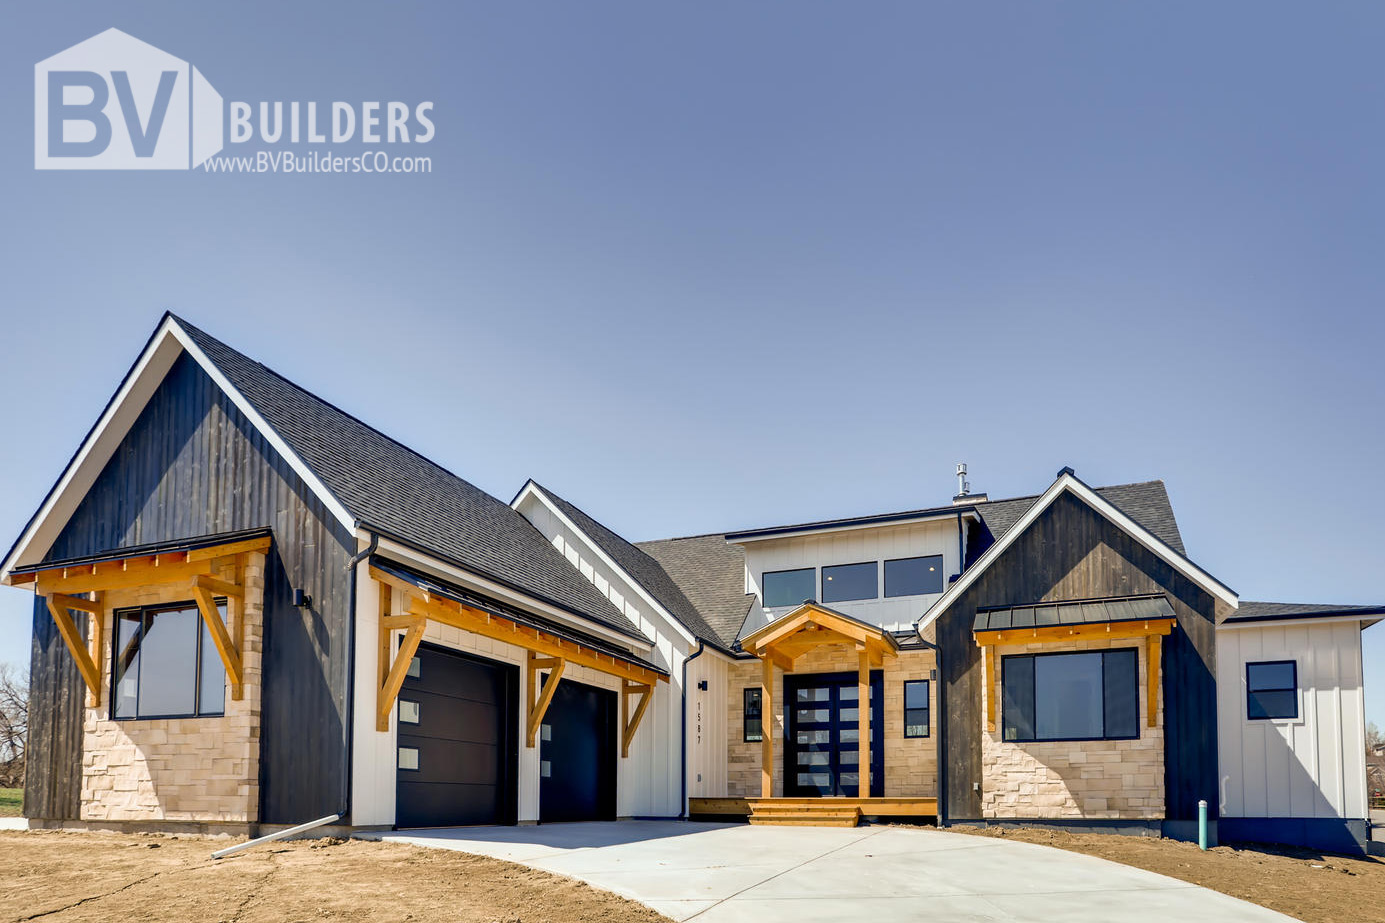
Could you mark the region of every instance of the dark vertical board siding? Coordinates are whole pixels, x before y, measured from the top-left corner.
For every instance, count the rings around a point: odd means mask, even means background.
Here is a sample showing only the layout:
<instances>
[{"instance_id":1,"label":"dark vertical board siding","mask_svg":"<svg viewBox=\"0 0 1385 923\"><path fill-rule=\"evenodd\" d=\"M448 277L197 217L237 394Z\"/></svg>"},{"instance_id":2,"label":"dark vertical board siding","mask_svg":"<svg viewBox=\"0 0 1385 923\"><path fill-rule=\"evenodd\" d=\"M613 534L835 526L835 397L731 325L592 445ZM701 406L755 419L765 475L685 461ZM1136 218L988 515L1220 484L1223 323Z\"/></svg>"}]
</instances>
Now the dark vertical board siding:
<instances>
[{"instance_id":1,"label":"dark vertical board siding","mask_svg":"<svg viewBox=\"0 0 1385 923\"><path fill-rule=\"evenodd\" d=\"M31 644L29 730L24 800L24 816L39 818L76 819L79 813L81 741L85 687L75 662L69 653L43 601L36 597L34 601L34 630Z\"/></svg>"},{"instance_id":2,"label":"dark vertical board siding","mask_svg":"<svg viewBox=\"0 0 1385 923\"><path fill-rule=\"evenodd\" d=\"M937 634L945 692L947 803L949 819L972 819L981 817L980 798L971 786L981 780L981 665L972 630L976 609L1066 599L1080 599L1165 592L1175 608L1177 627L1162 645L1166 812L1168 819L1195 819L1198 799L1207 799L1214 813L1217 800L1214 601L1211 596L1072 495L1061 495L938 620Z\"/></svg>"},{"instance_id":3,"label":"dark vertical board siding","mask_svg":"<svg viewBox=\"0 0 1385 923\"><path fill-rule=\"evenodd\" d=\"M115 548L265 526L273 527L275 540L266 569L260 785L262 823L298 822L341 810L343 796L350 584L346 567L354 541L293 471L194 361L183 355L176 363L49 552L49 560L87 555ZM35 609L32 693L36 735L28 797L37 817L75 817L80 784L81 681L45 608ZM301 587L312 596L312 608L300 611L291 605L292 588Z\"/></svg>"}]
</instances>

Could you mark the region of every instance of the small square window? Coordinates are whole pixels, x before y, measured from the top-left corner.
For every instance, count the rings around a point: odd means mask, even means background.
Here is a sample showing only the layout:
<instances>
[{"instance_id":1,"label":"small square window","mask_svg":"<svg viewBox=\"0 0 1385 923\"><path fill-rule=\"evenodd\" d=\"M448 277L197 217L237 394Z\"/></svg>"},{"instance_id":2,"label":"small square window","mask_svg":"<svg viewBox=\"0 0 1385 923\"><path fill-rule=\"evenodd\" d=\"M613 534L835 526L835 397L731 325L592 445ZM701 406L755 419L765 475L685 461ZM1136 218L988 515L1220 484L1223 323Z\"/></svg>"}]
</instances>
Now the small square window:
<instances>
[{"instance_id":1,"label":"small square window","mask_svg":"<svg viewBox=\"0 0 1385 923\"><path fill-rule=\"evenodd\" d=\"M418 771L420 767L419 752L418 748L408 747L400 747L398 750L398 758L397 765L400 770L414 771Z\"/></svg>"},{"instance_id":2,"label":"small square window","mask_svg":"<svg viewBox=\"0 0 1385 923\"><path fill-rule=\"evenodd\" d=\"M743 721L743 741L748 742L757 742L763 740L763 731L761 689L754 687L744 688L743 695L744 714Z\"/></svg>"},{"instance_id":3,"label":"small square window","mask_svg":"<svg viewBox=\"0 0 1385 923\"><path fill-rule=\"evenodd\" d=\"M401 723L416 725L420 723L420 718L421 714L420 703L401 699L399 702L399 719Z\"/></svg>"},{"instance_id":4,"label":"small square window","mask_svg":"<svg viewBox=\"0 0 1385 923\"><path fill-rule=\"evenodd\" d=\"M416 656L411 659L406 675L411 678L421 678L421 659Z\"/></svg>"},{"instance_id":5,"label":"small square window","mask_svg":"<svg viewBox=\"0 0 1385 923\"><path fill-rule=\"evenodd\" d=\"M1246 664L1247 704L1247 716L1248 720L1293 719L1298 718L1298 693L1296 675L1296 661L1251 662Z\"/></svg>"}]
</instances>

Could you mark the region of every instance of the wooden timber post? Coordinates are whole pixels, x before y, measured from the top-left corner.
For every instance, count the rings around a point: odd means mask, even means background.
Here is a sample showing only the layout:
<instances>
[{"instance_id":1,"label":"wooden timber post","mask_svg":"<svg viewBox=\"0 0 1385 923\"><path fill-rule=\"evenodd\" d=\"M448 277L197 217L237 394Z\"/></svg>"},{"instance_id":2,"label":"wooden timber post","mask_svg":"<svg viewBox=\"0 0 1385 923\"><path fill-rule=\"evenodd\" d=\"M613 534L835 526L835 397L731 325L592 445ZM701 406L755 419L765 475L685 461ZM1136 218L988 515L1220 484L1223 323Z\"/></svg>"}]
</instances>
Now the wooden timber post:
<instances>
[{"instance_id":1,"label":"wooden timber post","mask_svg":"<svg viewBox=\"0 0 1385 923\"><path fill-rule=\"evenodd\" d=\"M761 798L772 798L774 794L774 752L773 663L767 654L762 659L762 693L761 697L762 737L761 757L762 765Z\"/></svg>"},{"instance_id":2,"label":"wooden timber post","mask_svg":"<svg viewBox=\"0 0 1385 923\"><path fill-rule=\"evenodd\" d=\"M865 645L858 645L858 797L863 798L870 797L870 661L869 652Z\"/></svg>"}]
</instances>

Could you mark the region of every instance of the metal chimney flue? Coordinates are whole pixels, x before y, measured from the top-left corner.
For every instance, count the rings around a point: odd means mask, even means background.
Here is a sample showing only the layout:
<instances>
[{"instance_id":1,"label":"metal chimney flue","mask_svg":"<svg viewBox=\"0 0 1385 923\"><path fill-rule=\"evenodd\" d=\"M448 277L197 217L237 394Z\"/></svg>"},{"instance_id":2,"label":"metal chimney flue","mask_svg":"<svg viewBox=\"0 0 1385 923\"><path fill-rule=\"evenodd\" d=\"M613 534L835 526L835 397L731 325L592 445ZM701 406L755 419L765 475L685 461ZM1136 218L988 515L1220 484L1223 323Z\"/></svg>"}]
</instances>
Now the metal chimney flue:
<instances>
[{"instance_id":1,"label":"metal chimney flue","mask_svg":"<svg viewBox=\"0 0 1385 923\"><path fill-rule=\"evenodd\" d=\"M968 470L967 464L963 462L956 465L956 475L958 482L958 492L953 499L953 505L969 505L980 502L986 502L988 498L985 493L977 494L972 494L970 482L967 478Z\"/></svg>"}]
</instances>

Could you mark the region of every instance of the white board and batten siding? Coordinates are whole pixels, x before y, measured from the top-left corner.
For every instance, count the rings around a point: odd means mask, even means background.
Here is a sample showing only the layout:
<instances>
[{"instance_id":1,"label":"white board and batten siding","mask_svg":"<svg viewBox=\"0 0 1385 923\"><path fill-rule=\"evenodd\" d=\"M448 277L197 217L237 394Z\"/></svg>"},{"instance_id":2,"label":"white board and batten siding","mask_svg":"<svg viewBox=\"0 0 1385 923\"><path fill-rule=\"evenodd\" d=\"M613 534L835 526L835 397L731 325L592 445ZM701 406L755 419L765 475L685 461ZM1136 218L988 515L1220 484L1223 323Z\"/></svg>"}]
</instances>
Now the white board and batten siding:
<instances>
[{"instance_id":1,"label":"white board and batten siding","mask_svg":"<svg viewBox=\"0 0 1385 923\"><path fill-rule=\"evenodd\" d=\"M698 646L695 640L620 569L614 566L586 536L575 529L537 494L526 490L515 506L576 569L614 604L656 646L650 656L656 664L670 673L669 682L657 684L655 697L632 742L629 759L621 760L618 784L618 814L624 817L675 817L683 811L679 771L682 760L683 705L681 684L683 660ZM689 776L696 777L690 766L699 759L711 759L693 745L695 700L689 698ZM711 653L704 653L690 664L689 686L696 691L695 671L710 669Z\"/></svg>"},{"instance_id":2,"label":"white board and batten siding","mask_svg":"<svg viewBox=\"0 0 1385 923\"><path fill-rule=\"evenodd\" d=\"M1364 700L1360 622L1339 621L1321 624L1271 622L1240 626L1224 625L1217 630L1218 735L1221 775L1220 812L1223 817L1270 818L1363 818L1368 817L1364 747ZM1246 663L1285 660L1296 662L1299 703L1298 718L1250 720L1247 716Z\"/></svg>"},{"instance_id":3,"label":"white board and batten siding","mask_svg":"<svg viewBox=\"0 0 1385 923\"><path fill-rule=\"evenodd\" d=\"M728 728L728 667L732 660L714 650L705 648L703 653L690 661L687 668L688 702L688 746L687 785L689 797L725 797L728 784L727 742ZM706 690L699 688L703 681L708 685Z\"/></svg>"},{"instance_id":4,"label":"white board and batten siding","mask_svg":"<svg viewBox=\"0 0 1385 923\"><path fill-rule=\"evenodd\" d=\"M762 574L769 572L878 561L878 597L870 600L827 602L821 599L821 575L819 571L818 599L835 610L889 630L907 630L940 597L942 593L886 598L883 563L887 560L942 555L942 587L945 591L949 577L961 571L958 525L954 518L927 522L863 527L844 530L745 542L747 590L763 600ZM743 635L794 609L795 607L757 608L743 631Z\"/></svg>"}]
</instances>

